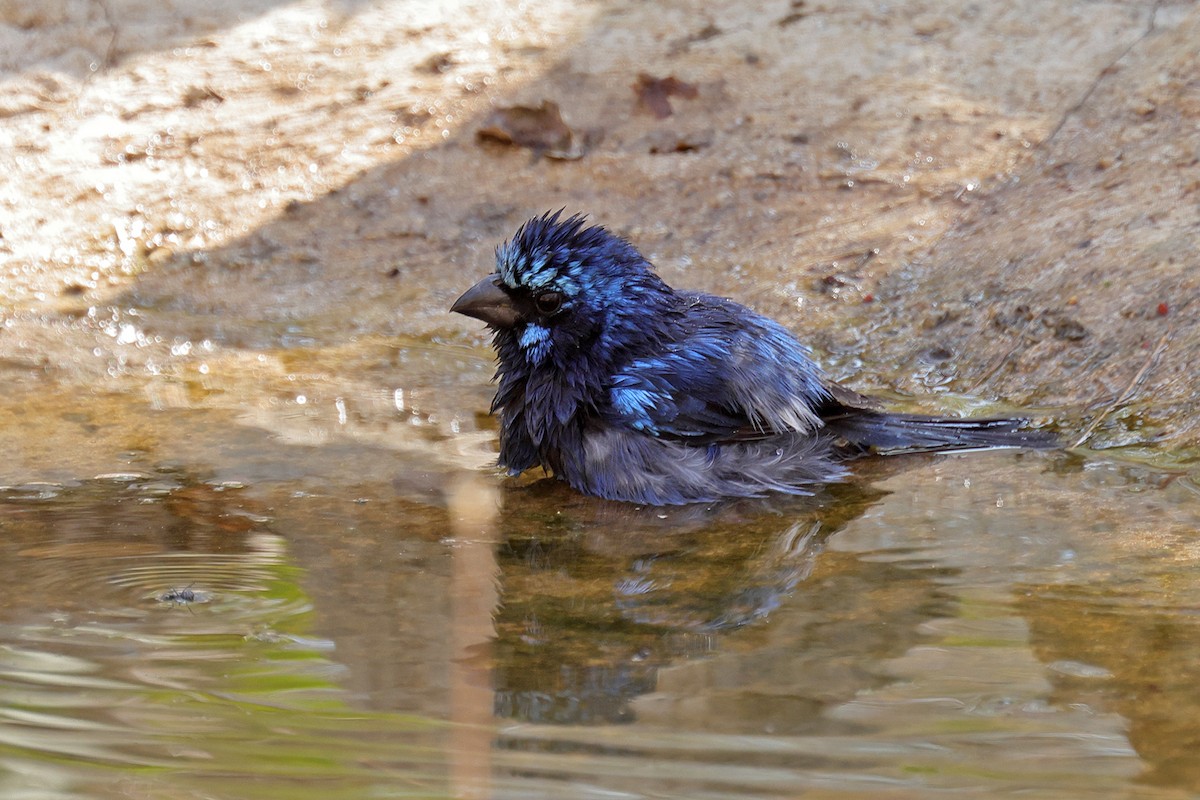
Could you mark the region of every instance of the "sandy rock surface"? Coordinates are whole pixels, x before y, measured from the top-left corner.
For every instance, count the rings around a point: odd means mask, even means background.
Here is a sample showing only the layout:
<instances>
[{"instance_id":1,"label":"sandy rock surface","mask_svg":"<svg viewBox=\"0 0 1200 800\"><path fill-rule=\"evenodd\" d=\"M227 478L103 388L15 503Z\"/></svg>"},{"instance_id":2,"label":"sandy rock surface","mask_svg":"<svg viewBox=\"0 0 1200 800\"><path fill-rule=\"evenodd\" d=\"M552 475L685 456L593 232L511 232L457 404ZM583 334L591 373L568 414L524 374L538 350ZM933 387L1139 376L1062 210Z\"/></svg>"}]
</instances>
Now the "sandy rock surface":
<instances>
[{"instance_id":1,"label":"sandy rock surface","mask_svg":"<svg viewBox=\"0 0 1200 800\"><path fill-rule=\"evenodd\" d=\"M203 373L232 375L224 403L245 406L291 370L288 353L340 353L357 341L433 341L483 345L478 324L444 313L456 295L491 268L491 249L527 217L554 207L582 211L635 241L670 282L733 296L799 330L835 376L859 388L923 395L935 390L1045 409L1077 434L1103 411L1093 444L1195 445L1200 224L1200 6L1193 2L1022 2L1006 4L754 2L729 5L551 0L545 3L427 2L6 2L0 3L0 376L29 391L5 402L28 409L28 397L145 386ZM534 147L502 143L513 106L547 111L519 118ZM354 378L354 354L322 361L324 373Z\"/></svg>"}]
</instances>

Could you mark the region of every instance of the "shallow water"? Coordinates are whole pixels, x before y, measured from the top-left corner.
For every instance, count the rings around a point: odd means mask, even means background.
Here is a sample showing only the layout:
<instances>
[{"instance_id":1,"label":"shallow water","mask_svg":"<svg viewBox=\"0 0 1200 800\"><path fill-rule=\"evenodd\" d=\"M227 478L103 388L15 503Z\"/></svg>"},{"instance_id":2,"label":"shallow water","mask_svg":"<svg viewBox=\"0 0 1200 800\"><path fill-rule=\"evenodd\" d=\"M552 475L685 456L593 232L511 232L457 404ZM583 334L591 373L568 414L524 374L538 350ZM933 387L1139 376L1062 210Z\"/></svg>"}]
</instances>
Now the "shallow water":
<instances>
[{"instance_id":1,"label":"shallow water","mask_svg":"<svg viewBox=\"0 0 1200 800\"><path fill-rule=\"evenodd\" d=\"M445 346L361 343L348 355L280 353L250 369L214 368L200 378L128 382L106 392L63 393L35 379L9 382L0 435L9 457L0 469L0 562L8 584L0 597L0 795L61 798L338 797L654 798L1019 796L1183 797L1200 790L1200 491L1189 474L1064 453L996 453L886 460L862 465L855 480L806 498L681 509L642 509L581 498L556 483L501 482L489 470L488 355Z\"/></svg>"}]
</instances>

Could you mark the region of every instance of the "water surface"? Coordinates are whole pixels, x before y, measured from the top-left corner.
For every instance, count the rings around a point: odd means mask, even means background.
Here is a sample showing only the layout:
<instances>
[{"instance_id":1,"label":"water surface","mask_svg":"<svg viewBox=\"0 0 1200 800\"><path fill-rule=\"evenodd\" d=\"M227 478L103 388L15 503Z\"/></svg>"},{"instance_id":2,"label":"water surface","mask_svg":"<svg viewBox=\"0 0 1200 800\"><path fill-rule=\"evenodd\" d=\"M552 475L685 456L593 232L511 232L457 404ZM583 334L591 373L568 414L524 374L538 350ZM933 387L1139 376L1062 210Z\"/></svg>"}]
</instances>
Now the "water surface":
<instances>
[{"instance_id":1,"label":"water surface","mask_svg":"<svg viewBox=\"0 0 1200 800\"><path fill-rule=\"evenodd\" d=\"M1190 475L1092 455L1005 452L864 462L854 480L808 497L678 509L645 509L583 498L554 482L503 482L485 467L495 435L485 417L487 357L448 347L368 344L357 349L353 382L319 358L279 354L277 367L121 386L118 392L61 395L36 380L10 383L1 435L11 456L0 469L0 561L8 585L0 596L0 795L64 798L318 797L677 798L1013 796L1182 798L1200 790L1200 493Z\"/></svg>"}]
</instances>

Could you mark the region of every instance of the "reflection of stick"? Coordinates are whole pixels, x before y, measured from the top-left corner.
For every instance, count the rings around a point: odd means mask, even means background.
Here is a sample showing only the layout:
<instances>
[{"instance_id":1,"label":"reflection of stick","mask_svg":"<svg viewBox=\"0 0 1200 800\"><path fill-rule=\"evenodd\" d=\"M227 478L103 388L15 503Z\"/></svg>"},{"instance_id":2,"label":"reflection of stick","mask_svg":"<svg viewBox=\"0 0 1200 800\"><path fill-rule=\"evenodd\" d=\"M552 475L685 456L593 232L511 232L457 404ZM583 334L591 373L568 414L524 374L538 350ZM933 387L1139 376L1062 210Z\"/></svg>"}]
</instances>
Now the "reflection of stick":
<instances>
[{"instance_id":1,"label":"reflection of stick","mask_svg":"<svg viewBox=\"0 0 1200 800\"><path fill-rule=\"evenodd\" d=\"M1132 398L1157 362L1162 353L1166 348L1170 335L1170 331L1161 337L1150 355L1122 394L1112 401L1092 422L1077 441L1071 447L1078 448L1087 440L1106 416L1119 406Z\"/></svg>"},{"instance_id":2,"label":"reflection of stick","mask_svg":"<svg viewBox=\"0 0 1200 800\"><path fill-rule=\"evenodd\" d=\"M492 784L495 697L491 682L492 644L496 635L493 619L498 604L499 569L495 552L499 500L496 486L468 472L461 472L446 490L447 505L457 546L451 555L450 600L446 661L437 665L447 676L451 722L449 767L452 796L459 798L491 798L494 792Z\"/></svg>"}]
</instances>

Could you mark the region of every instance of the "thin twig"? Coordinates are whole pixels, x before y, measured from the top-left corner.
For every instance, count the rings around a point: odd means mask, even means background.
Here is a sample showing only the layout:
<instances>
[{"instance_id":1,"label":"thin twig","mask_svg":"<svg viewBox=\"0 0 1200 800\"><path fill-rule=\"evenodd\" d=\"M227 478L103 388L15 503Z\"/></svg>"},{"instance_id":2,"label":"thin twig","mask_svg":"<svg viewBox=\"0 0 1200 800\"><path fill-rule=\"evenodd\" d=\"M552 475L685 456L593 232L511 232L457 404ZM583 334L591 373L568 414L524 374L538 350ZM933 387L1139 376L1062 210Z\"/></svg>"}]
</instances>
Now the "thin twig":
<instances>
[{"instance_id":1,"label":"thin twig","mask_svg":"<svg viewBox=\"0 0 1200 800\"><path fill-rule=\"evenodd\" d=\"M1167 345L1170 337L1170 332L1162 335L1152 352L1121 395L1112 401L1090 424L1079 439L1072 445L1071 449L1080 447L1091 435L1108 414L1133 397L1157 362Z\"/></svg>"},{"instance_id":2,"label":"thin twig","mask_svg":"<svg viewBox=\"0 0 1200 800\"><path fill-rule=\"evenodd\" d=\"M1079 113L1104 80L1117 71L1117 65L1127 57L1138 46L1156 32L1156 18L1163 0L1156 0L1149 12L1146 25L1141 34L1105 66L1096 73L1096 77L1077 102L1062 115L1054 129L1039 143L1035 147L1040 149L1046 146L1056 138L1069 120Z\"/></svg>"}]
</instances>

